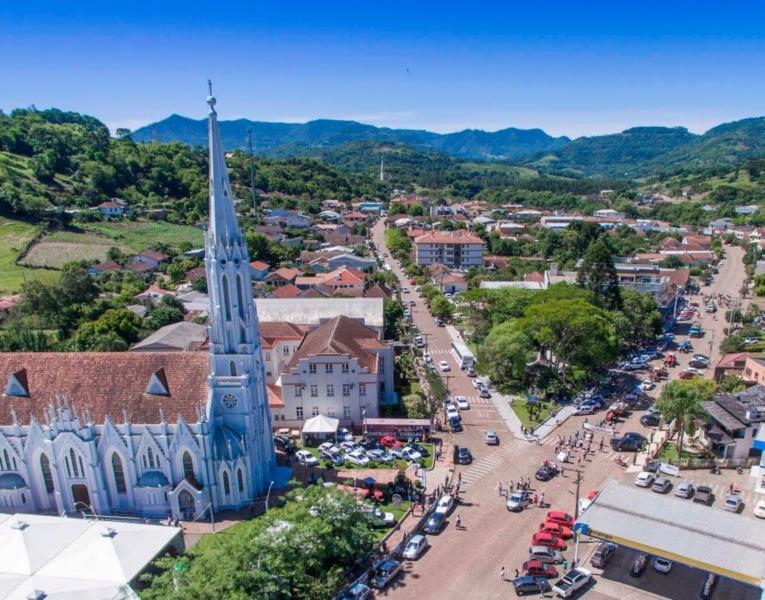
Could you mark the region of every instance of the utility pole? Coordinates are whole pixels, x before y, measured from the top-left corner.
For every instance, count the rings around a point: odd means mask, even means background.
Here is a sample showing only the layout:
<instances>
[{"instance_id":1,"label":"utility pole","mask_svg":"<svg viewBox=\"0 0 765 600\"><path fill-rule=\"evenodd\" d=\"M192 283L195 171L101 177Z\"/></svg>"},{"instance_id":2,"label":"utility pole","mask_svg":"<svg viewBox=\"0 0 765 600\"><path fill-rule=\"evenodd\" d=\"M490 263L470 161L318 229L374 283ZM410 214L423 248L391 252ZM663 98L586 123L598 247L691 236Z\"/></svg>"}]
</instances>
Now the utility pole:
<instances>
[{"instance_id":1,"label":"utility pole","mask_svg":"<svg viewBox=\"0 0 765 600\"><path fill-rule=\"evenodd\" d=\"M575 507L574 514L575 516L574 521L578 520L579 512L580 487L583 477L582 475L583 471L576 469L572 469L576 474L576 478L574 482L576 486L575 491ZM578 564L579 535L575 529L574 533L575 539L574 566Z\"/></svg>"},{"instance_id":2,"label":"utility pole","mask_svg":"<svg viewBox=\"0 0 765 600\"><path fill-rule=\"evenodd\" d=\"M449 380L455 377L451 375L444 375L443 378L445 381L446 391L446 395L448 399L449 393Z\"/></svg>"},{"instance_id":3,"label":"utility pole","mask_svg":"<svg viewBox=\"0 0 765 600\"><path fill-rule=\"evenodd\" d=\"M257 195L255 181L255 175L254 156L252 138L252 129L248 127L248 145L250 161L250 166L251 188L253 209L257 208Z\"/></svg>"}]
</instances>

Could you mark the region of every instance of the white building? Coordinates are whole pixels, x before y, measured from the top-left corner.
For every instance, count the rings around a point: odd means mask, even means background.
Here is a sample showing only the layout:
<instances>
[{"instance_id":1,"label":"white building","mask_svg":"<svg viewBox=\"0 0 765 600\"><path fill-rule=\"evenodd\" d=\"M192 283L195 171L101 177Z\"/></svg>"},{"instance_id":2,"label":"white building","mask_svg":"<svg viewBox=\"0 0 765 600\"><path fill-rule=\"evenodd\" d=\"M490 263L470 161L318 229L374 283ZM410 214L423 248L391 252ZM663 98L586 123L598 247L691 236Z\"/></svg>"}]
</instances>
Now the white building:
<instances>
[{"instance_id":1,"label":"white building","mask_svg":"<svg viewBox=\"0 0 765 600\"><path fill-rule=\"evenodd\" d=\"M91 510L99 514L126 513L166 517L169 513L188 520L208 510L235 509L247 505L264 492L274 478L275 459L257 314L250 291L252 287L247 247L237 221L219 133L214 98L209 98L210 212L205 257L210 303L209 352L49 353L0 353L0 385L5 385L0 401L0 508L12 512L54 512L60 514Z\"/></svg>"},{"instance_id":2,"label":"white building","mask_svg":"<svg viewBox=\"0 0 765 600\"><path fill-rule=\"evenodd\" d=\"M393 381L393 343L381 339L380 333L347 316L339 316L326 322L306 335L283 371L280 378L283 408L274 410L275 425L301 426L304 421L319 414L340 419L342 425L349 427L361 424L364 414L369 417L378 417L380 405L396 403Z\"/></svg>"},{"instance_id":3,"label":"white building","mask_svg":"<svg viewBox=\"0 0 765 600\"><path fill-rule=\"evenodd\" d=\"M464 230L432 232L420 236L415 239L415 258L418 265L442 264L451 268L464 269L472 267L481 267L483 263L482 257L484 242L480 237Z\"/></svg>"}]
</instances>

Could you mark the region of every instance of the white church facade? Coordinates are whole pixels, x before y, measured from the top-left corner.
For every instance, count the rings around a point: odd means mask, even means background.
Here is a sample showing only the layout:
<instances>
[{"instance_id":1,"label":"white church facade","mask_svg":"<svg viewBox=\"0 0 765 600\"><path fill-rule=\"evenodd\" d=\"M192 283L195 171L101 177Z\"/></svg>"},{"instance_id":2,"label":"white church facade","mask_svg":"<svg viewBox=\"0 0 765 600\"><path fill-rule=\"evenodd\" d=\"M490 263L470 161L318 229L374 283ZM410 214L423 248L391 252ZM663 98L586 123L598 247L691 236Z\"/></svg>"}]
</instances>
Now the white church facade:
<instances>
[{"instance_id":1,"label":"white church facade","mask_svg":"<svg viewBox=\"0 0 765 600\"><path fill-rule=\"evenodd\" d=\"M209 183L210 187L209 224L206 235L206 271L210 295L209 354L197 352L111 353L0 353L0 448L0 512L131 514L163 518L171 515L187 520L202 517L206 512L242 508L267 491L273 479L276 466L258 320L253 300L248 251L237 221L219 133L214 98L209 97Z\"/></svg>"}]
</instances>

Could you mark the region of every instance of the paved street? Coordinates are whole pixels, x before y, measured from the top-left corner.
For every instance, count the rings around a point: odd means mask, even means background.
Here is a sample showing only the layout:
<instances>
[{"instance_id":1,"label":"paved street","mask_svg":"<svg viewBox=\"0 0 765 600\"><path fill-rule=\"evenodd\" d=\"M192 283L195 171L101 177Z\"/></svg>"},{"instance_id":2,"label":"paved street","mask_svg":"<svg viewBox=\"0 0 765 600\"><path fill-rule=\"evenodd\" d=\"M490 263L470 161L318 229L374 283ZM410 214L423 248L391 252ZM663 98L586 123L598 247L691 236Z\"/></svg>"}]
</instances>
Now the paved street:
<instances>
[{"instance_id":1,"label":"paved street","mask_svg":"<svg viewBox=\"0 0 765 600\"><path fill-rule=\"evenodd\" d=\"M472 409L463 412L464 433L449 435L455 444L468 446L476 458L472 464L457 469L463 480L463 502L451 516L447 527L439 536L430 536L431 547L417 562L406 562L406 575L385 591L375 593L377 597L394 598L459 598L485 600L514 596L510 582L526 557L531 536L549 508L532 507L521 513L510 513L497 489L498 481L505 489L510 479L531 478L532 493L543 494L550 507L574 514L576 503L576 469L582 474L580 489L582 497L612 477L631 482L638 467L622 468L613 461L617 453L611 450L606 437L603 449L598 449L602 435L595 434L592 452L585 457L581 449L575 452L564 474L544 483L534 480L534 473L545 459L552 459L558 435L568 438L581 428L584 417L572 417L540 443L518 439L512 435L492 402L478 399L469 378L457 367L449 350L452 341L445 329L437 327L421 300L405 293L404 300L417 300L412 316L420 331L428 336L428 345L435 363L445 359L451 366L448 383L450 395L465 394L470 400ZM584 594L588 598L694 598L699 589L662 590L663 595L657 595L620 583L619 578L599 577L596 585ZM712 286L702 288L702 294L721 293L736 296L744 277L740 248L726 247L728 254ZM707 333L701 342L695 341L694 351L710 354L714 365L717 355L717 346L723 337L724 311L722 307L715 315L701 313L699 321ZM642 412L635 412L619 425L616 432L647 431L638 423ZM385 254L382 219L373 229L373 238L378 249ZM488 429L498 431L500 446L486 446L481 435ZM720 480L704 481L713 485L722 496L729 482L725 476L717 476ZM393 258L385 257L395 273L414 292ZM581 544L579 560L584 560L592 550L592 544ZM688 477L698 483L714 477L707 472ZM565 554L570 564L575 554L571 544ZM458 531L454 524L457 513L465 526ZM684 367L691 355L676 354ZM507 581L500 581L500 569L505 566ZM673 377L683 367L677 367L670 372ZM730 593L727 597L745 597Z\"/></svg>"}]
</instances>

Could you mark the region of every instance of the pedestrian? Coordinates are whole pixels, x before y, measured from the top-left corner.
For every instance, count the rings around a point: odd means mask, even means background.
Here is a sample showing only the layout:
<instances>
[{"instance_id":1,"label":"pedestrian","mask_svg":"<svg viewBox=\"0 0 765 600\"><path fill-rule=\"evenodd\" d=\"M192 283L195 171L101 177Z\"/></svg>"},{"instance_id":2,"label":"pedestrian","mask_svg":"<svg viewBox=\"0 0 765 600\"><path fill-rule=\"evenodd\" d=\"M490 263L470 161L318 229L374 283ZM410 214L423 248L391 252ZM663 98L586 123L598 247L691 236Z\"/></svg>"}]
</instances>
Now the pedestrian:
<instances>
[{"instance_id":1,"label":"pedestrian","mask_svg":"<svg viewBox=\"0 0 765 600\"><path fill-rule=\"evenodd\" d=\"M444 485L447 486L449 482L449 476L447 473L445 476Z\"/></svg>"},{"instance_id":2,"label":"pedestrian","mask_svg":"<svg viewBox=\"0 0 765 600\"><path fill-rule=\"evenodd\" d=\"M511 493L513 489L513 480L511 479L509 480L508 481L508 493Z\"/></svg>"},{"instance_id":3,"label":"pedestrian","mask_svg":"<svg viewBox=\"0 0 765 600\"><path fill-rule=\"evenodd\" d=\"M462 527L462 523L460 515L457 515L456 518L456 527L457 529L461 529Z\"/></svg>"},{"instance_id":4,"label":"pedestrian","mask_svg":"<svg viewBox=\"0 0 765 600\"><path fill-rule=\"evenodd\" d=\"M579 429L575 430L575 437L578 441L579 435L579 430L577 430Z\"/></svg>"},{"instance_id":5,"label":"pedestrian","mask_svg":"<svg viewBox=\"0 0 765 600\"><path fill-rule=\"evenodd\" d=\"M544 507L544 500L545 496L543 491L540 496L539 505L540 507Z\"/></svg>"},{"instance_id":6,"label":"pedestrian","mask_svg":"<svg viewBox=\"0 0 765 600\"><path fill-rule=\"evenodd\" d=\"M599 444L599 449L601 453L603 450L604 443L604 439L602 437Z\"/></svg>"},{"instance_id":7,"label":"pedestrian","mask_svg":"<svg viewBox=\"0 0 765 600\"><path fill-rule=\"evenodd\" d=\"M461 483L462 479L462 476L461 471L458 475L458 484Z\"/></svg>"},{"instance_id":8,"label":"pedestrian","mask_svg":"<svg viewBox=\"0 0 765 600\"><path fill-rule=\"evenodd\" d=\"M561 471L561 476L564 476L565 474L565 467L562 463L561 466L561 468L560 473Z\"/></svg>"},{"instance_id":9,"label":"pedestrian","mask_svg":"<svg viewBox=\"0 0 765 600\"><path fill-rule=\"evenodd\" d=\"M521 574L517 571L519 570L517 568L515 571L515 578L518 579L518 576Z\"/></svg>"},{"instance_id":10,"label":"pedestrian","mask_svg":"<svg viewBox=\"0 0 765 600\"><path fill-rule=\"evenodd\" d=\"M536 493L535 495L534 493L533 500L534 505L538 505L538 501L539 499Z\"/></svg>"},{"instance_id":11,"label":"pedestrian","mask_svg":"<svg viewBox=\"0 0 765 600\"><path fill-rule=\"evenodd\" d=\"M505 581L505 568L503 565L500 570L500 581Z\"/></svg>"},{"instance_id":12,"label":"pedestrian","mask_svg":"<svg viewBox=\"0 0 765 600\"><path fill-rule=\"evenodd\" d=\"M497 488L498 490L498 495L501 497L503 494L503 490L501 480L498 484Z\"/></svg>"}]
</instances>

